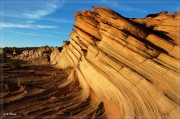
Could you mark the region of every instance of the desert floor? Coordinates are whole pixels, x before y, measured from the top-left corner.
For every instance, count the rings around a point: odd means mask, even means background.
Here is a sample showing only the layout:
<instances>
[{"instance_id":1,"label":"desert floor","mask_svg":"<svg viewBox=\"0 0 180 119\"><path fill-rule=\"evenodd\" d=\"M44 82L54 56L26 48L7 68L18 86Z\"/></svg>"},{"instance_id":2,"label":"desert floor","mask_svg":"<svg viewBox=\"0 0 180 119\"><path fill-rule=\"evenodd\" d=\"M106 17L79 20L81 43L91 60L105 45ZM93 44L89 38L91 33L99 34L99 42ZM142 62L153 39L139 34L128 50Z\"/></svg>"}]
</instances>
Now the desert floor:
<instances>
[{"instance_id":1,"label":"desert floor","mask_svg":"<svg viewBox=\"0 0 180 119\"><path fill-rule=\"evenodd\" d=\"M56 109L54 109L54 112L50 109L52 105L54 105L60 101L56 99L64 99L62 98L67 96L66 95L70 93L70 91L69 87L58 88L58 84L59 86L67 77L71 69L62 70L53 68L53 66L48 62L38 63L40 62L22 62L21 60L21 68L19 69L14 69L10 68L9 63L13 59L4 59L4 63L0 65L1 73L1 86L0 105L2 108L1 117L4 118L17 118L23 116L23 114L28 115L51 115L51 114L55 113ZM45 105L47 104L51 104L51 106L50 105Z\"/></svg>"}]
</instances>

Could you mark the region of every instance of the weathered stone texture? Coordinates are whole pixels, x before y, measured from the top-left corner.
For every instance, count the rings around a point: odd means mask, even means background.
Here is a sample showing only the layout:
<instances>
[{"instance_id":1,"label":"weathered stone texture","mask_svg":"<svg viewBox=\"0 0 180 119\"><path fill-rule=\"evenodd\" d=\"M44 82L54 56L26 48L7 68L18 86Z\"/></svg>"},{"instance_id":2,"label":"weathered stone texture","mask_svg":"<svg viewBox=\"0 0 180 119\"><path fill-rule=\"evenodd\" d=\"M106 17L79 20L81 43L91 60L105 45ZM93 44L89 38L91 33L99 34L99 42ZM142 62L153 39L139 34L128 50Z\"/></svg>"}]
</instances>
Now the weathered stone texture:
<instances>
[{"instance_id":1,"label":"weathered stone texture","mask_svg":"<svg viewBox=\"0 0 180 119\"><path fill-rule=\"evenodd\" d=\"M119 110L119 115L115 115L121 118L132 119L136 118L149 119L156 118L165 119L176 119L179 117L180 107L180 91L178 90L180 85L180 68L179 45L160 37L146 29L145 27L135 23L128 19L107 8L94 7L94 11L86 11L75 13L76 22L74 28L74 30L70 36L70 44L64 46L61 52L54 50L51 56L51 62L59 68L65 69L69 67L74 67L73 75L68 76L72 81L75 77L82 85L83 90L86 95L83 99L90 96L90 91L94 92L101 102L103 98L104 98L115 103ZM163 15L157 19L166 19ZM168 22L162 23L168 25L172 24L167 21Z\"/></svg>"},{"instance_id":2,"label":"weathered stone texture","mask_svg":"<svg viewBox=\"0 0 180 119\"><path fill-rule=\"evenodd\" d=\"M15 58L22 60L29 61L48 61L50 59L50 55L53 50L55 50L55 48L41 47L41 48L29 50L26 50L22 51L22 53L21 54L16 56Z\"/></svg>"}]
</instances>

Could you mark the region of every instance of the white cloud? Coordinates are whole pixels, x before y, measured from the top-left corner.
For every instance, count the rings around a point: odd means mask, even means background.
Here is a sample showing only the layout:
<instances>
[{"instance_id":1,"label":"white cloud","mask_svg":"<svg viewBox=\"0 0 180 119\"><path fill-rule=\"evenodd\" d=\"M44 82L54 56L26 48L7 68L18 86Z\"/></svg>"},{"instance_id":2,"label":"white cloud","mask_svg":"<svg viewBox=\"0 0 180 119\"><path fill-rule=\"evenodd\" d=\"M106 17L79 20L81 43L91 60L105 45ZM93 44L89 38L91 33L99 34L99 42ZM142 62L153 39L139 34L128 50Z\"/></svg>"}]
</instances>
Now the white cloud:
<instances>
[{"instance_id":1,"label":"white cloud","mask_svg":"<svg viewBox=\"0 0 180 119\"><path fill-rule=\"evenodd\" d=\"M2 32L8 32L13 33L26 35L37 36L41 36L43 35L32 33L27 33L14 31L9 31L5 30Z\"/></svg>"},{"instance_id":2,"label":"white cloud","mask_svg":"<svg viewBox=\"0 0 180 119\"><path fill-rule=\"evenodd\" d=\"M40 9L34 10L35 11L31 10L30 10L22 14L25 18L32 19L39 19L54 12L54 10L55 12L58 7L56 4L51 3L49 4L45 4L45 7Z\"/></svg>"},{"instance_id":3,"label":"white cloud","mask_svg":"<svg viewBox=\"0 0 180 119\"><path fill-rule=\"evenodd\" d=\"M57 28L57 26L53 26L41 25L35 25L35 28Z\"/></svg>"},{"instance_id":4,"label":"white cloud","mask_svg":"<svg viewBox=\"0 0 180 119\"><path fill-rule=\"evenodd\" d=\"M28 20L24 22L28 23L31 24L31 23L35 23L36 22L32 20Z\"/></svg>"},{"instance_id":5,"label":"white cloud","mask_svg":"<svg viewBox=\"0 0 180 119\"><path fill-rule=\"evenodd\" d=\"M3 15L2 13L0 14L4 16L5 17L13 17L27 19L39 19L43 17L51 14L57 10L57 9L61 7L65 4L65 0L50 0L52 1L46 0L38 1L38 2L34 0L30 1L32 2L25 1L13 2L3 2L4 7L5 6L3 10Z\"/></svg>"},{"instance_id":6,"label":"white cloud","mask_svg":"<svg viewBox=\"0 0 180 119\"><path fill-rule=\"evenodd\" d=\"M65 32L60 32L49 30L39 29L35 29L37 30L46 34L46 33L49 34L57 34L55 35L59 34L63 35L61 34L65 35L69 35L71 33Z\"/></svg>"},{"instance_id":7,"label":"white cloud","mask_svg":"<svg viewBox=\"0 0 180 119\"><path fill-rule=\"evenodd\" d=\"M34 13L29 12L21 14L26 18L31 19L38 19L51 13L52 11L38 10L36 11L34 11Z\"/></svg>"},{"instance_id":8,"label":"white cloud","mask_svg":"<svg viewBox=\"0 0 180 119\"><path fill-rule=\"evenodd\" d=\"M0 22L0 28L30 28L30 25L17 24L7 23Z\"/></svg>"},{"instance_id":9,"label":"white cloud","mask_svg":"<svg viewBox=\"0 0 180 119\"><path fill-rule=\"evenodd\" d=\"M28 29L26 28L32 29L36 29L36 28L40 29L44 29L57 28L57 26L51 26L43 25L39 25L25 24L20 24L8 23L0 22L0 28L24 28Z\"/></svg>"},{"instance_id":10,"label":"white cloud","mask_svg":"<svg viewBox=\"0 0 180 119\"><path fill-rule=\"evenodd\" d=\"M60 32L55 32L53 33L64 34L68 34L70 33Z\"/></svg>"},{"instance_id":11,"label":"white cloud","mask_svg":"<svg viewBox=\"0 0 180 119\"><path fill-rule=\"evenodd\" d=\"M72 20L68 20L63 18L61 19L48 18L43 18L42 20L52 21L56 22L65 23L74 23L74 21Z\"/></svg>"},{"instance_id":12,"label":"white cloud","mask_svg":"<svg viewBox=\"0 0 180 119\"><path fill-rule=\"evenodd\" d=\"M59 38L60 37L56 37L42 34L30 33L24 32L10 31L6 30L2 32L6 32L18 34L21 35L19 34L24 35L36 36L43 37L55 38Z\"/></svg>"}]
</instances>

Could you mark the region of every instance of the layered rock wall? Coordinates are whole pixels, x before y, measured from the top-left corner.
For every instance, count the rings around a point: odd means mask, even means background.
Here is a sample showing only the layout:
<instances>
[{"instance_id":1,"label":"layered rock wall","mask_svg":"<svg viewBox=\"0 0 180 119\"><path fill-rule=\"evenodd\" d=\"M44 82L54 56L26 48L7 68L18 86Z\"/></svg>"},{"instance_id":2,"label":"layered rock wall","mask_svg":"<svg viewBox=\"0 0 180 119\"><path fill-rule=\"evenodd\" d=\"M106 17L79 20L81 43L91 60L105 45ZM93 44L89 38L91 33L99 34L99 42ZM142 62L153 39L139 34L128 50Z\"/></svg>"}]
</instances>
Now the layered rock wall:
<instances>
[{"instance_id":1,"label":"layered rock wall","mask_svg":"<svg viewBox=\"0 0 180 119\"><path fill-rule=\"evenodd\" d=\"M169 14L166 12L161 12L159 13L147 15L147 17L145 18L136 18L132 19L132 20L144 25L150 28L155 30L155 31L160 33L165 33L166 35L166 39L176 44L180 44L179 37L180 39L179 31L180 33L180 12L176 12L171 14ZM161 34L160 34L162 38L164 36Z\"/></svg>"},{"instance_id":2,"label":"layered rock wall","mask_svg":"<svg viewBox=\"0 0 180 119\"><path fill-rule=\"evenodd\" d=\"M102 101L106 105L104 99L115 103L118 108L119 115L114 115L119 118L124 118L128 119L133 118L149 118L176 119L179 117L180 105L180 92L179 88L180 82L180 57L179 52L180 46L176 44L158 36L143 26L135 23L130 20L107 8L94 7L94 11L85 10L85 11L75 13L76 22L72 33L70 36L70 44L64 46L62 51L54 50L50 56L52 64L59 68L65 69L70 67L74 67L73 76L71 74L68 80L73 80L74 76L81 83L82 89L82 93L83 98L78 100L80 102L89 97L91 98L92 91L98 98L97 104ZM105 115L109 115L106 112Z\"/></svg>"}]
</instances>

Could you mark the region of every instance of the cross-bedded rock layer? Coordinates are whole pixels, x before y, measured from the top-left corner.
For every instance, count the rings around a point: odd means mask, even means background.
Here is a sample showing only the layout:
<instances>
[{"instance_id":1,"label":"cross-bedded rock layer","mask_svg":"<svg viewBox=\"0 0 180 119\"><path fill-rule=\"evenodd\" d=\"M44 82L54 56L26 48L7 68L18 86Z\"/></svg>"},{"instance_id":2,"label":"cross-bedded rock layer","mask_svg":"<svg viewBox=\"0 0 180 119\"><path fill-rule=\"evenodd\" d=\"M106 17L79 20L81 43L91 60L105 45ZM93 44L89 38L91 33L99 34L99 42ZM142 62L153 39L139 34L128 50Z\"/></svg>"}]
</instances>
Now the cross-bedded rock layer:
<instances>
[{"instance_id":1,"label":"cross-bedded rock layer","mask_svg":"<svg viewBox=\"0 0 180 119\"><path fill-rule=\"evenodd\" d=\"M144 26L130 20L107 8L94 7L94 11L85 10L81 12L76 12L75 15L76 22L73 31L70 36L70 44L64 46L61 52L57 50L53 51L51 55L51 62L59 68L65 69L69 67L74 67L74 69L70 75L65 85L70 85L70 82L76 79L78 81L81 88L81 98L78 98L77 102L80 102L90 97L90 101L92 91L98 98L97 104L102 101L105 107L107 103L103 100L108 100L109 105L114 103L118 109L117 114L113 115L106 113L109 108L105 108L105 116L112 116L129 119L132 118L148 118L150 119L155 118L170 119L170 118L174 119L179 117L180 107L180 90L178 90L180 85L180 54L179 56L180 46L175 42L173 42L161 37ZM162 30L163 24L167 24L165 22L158 28Z\"/></svg>"}]
</instances>

